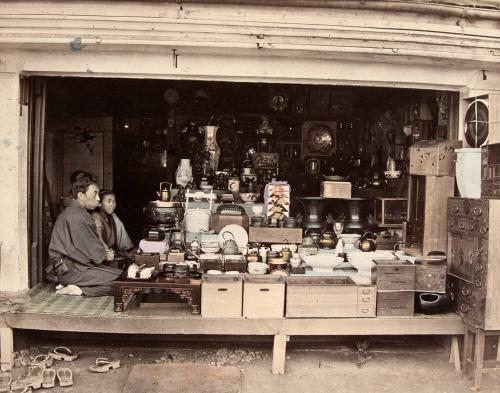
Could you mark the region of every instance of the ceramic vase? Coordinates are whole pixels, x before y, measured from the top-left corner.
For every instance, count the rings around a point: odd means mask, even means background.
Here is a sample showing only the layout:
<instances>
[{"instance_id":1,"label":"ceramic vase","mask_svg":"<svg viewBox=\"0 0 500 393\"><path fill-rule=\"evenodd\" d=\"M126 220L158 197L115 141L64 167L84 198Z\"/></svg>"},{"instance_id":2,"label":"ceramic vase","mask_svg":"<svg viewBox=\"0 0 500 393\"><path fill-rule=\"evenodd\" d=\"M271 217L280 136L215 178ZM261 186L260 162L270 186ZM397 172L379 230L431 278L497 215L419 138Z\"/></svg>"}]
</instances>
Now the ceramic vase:
<instances>
[{"instance_id":1,"label":"ceramic vase","mask_svg":"<svg viewBox=\"0 0 500 393\"><path fill-rule=\"evenodd\" d=\"M188 183L192 180L192 168L190 163L190 159L181 159L178 167L176 171L176 183L181 186L186 187Z\"/></svg>"},{"instance_id":2,"label":"ceramic vase","mask_svg":"<svg viewBox=\"0 0 500 393\"><path fill-rule=\"evenodd\" d=\"M216 135L218 128L217 126L205 126L205 151L209 152L209 157L205 164L205 174L209 171L214 174L218 170L218 166L220 155L220 149L217 143Z\"/></svg>"}]
</instances>

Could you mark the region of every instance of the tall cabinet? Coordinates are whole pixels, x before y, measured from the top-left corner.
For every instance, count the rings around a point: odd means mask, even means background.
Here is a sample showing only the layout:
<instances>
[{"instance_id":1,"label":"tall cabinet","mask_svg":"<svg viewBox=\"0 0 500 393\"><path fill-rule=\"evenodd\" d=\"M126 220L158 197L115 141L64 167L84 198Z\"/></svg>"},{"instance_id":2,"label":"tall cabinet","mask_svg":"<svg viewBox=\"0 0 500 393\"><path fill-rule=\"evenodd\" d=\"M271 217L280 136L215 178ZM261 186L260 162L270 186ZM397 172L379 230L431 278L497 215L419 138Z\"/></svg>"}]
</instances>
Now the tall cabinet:
<instances>
[{"instance_id":1,"label":"tall cabinet","mask_svg":"<svg viewBox=\"0 0 500 393\"><path fill-rule=\"evenodd\" d=\"M500 200L448 198L448 271L449 275L448 288L457 311L468 324L486 330L500 330Z\"/></svg>"}]
</instances>

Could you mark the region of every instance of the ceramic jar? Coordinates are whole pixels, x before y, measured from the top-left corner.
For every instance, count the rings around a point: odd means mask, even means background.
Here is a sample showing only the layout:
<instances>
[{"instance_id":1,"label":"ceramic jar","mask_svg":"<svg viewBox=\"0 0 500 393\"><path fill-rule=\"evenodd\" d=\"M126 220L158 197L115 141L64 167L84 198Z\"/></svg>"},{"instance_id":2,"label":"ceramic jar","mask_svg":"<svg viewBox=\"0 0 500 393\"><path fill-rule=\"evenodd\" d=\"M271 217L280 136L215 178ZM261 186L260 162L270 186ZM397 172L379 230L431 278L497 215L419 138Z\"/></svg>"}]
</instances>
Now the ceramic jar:
<instances>
[{"instance_id":1,"label":"ceramic jar","mask_svg":"<svg viewBox=\"0 0 500 393\"><path fill-rule=\"evenodd\" d=\"M176 173L176 181L177 185L179 185L185 188L187 185L192 179L192 168L190 163L190 159L181 159L178 167Z\"/></svg>"}]
</instances>

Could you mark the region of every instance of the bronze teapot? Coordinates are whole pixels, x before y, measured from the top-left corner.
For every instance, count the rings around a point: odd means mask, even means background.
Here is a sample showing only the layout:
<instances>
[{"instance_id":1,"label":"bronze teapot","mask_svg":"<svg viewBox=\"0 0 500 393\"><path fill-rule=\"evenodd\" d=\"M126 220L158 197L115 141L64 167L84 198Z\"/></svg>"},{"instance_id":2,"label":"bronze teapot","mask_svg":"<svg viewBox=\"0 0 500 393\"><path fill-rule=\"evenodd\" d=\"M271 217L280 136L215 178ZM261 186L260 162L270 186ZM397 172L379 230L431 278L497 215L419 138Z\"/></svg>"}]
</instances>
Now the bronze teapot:
<instances>
[{"instance_id":1,"label":"bronze teapot","mask_svg":"<svg viewBox=\"0 0 500 393\"><path fill-rule=\"evenodd\" d=\"M334 236L334 234L330 231L325 231L321 236L318 241L319 247L323 249L332 249L335 247L336 243Z\"/></svg>"},{"instance_id":2,"label":"bronze teapot","mask_svg":"<svg viewBox=\"0 0 500 393\"><path fill-rule=\"evenodd\" d=\"M368 252L375 251L376 249L376 236L371 232L367 232L363 234L363 236L357 242L357 246L360 250L364 252Z\"/></svg>"}]
</instances>

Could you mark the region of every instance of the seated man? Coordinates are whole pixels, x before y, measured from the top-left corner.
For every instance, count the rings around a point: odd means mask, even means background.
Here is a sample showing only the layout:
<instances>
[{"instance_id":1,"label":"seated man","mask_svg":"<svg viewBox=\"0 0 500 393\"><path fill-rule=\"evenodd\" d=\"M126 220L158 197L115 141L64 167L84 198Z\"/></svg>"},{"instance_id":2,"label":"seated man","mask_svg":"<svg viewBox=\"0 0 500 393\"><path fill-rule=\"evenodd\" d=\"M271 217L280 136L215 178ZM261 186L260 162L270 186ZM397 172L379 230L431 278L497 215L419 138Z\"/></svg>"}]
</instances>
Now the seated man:
<instances>
[{"instance_id":1,"label":"seated man","mask_svg":"<svg viewBox=\"0 0 500 393\"><path fill-rule=\"evenodd\" d=\"M58 217L54 226L49 247L49 256L52 264L49 268L55 270L59 283L67 287L57 290L58 294L95 296L112 295L112 282L122 274L121 270L101 264L106 260L110 261L114 259L114 252L107 249L99 237L95 223L90 213L99 205L99 187L87 178L76 180L72 187L72 194L74 198L71 203Z\"/></svg>"}]
</instances>

